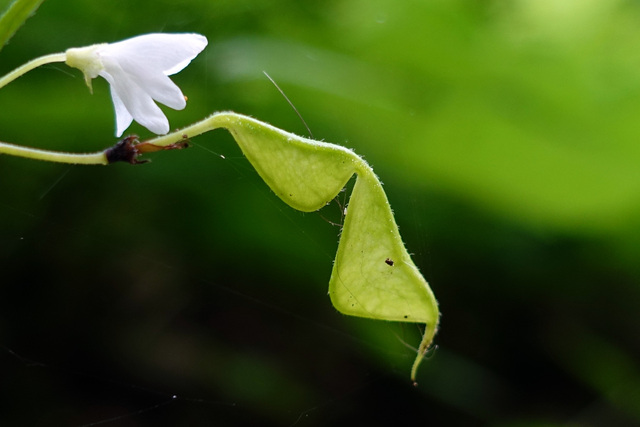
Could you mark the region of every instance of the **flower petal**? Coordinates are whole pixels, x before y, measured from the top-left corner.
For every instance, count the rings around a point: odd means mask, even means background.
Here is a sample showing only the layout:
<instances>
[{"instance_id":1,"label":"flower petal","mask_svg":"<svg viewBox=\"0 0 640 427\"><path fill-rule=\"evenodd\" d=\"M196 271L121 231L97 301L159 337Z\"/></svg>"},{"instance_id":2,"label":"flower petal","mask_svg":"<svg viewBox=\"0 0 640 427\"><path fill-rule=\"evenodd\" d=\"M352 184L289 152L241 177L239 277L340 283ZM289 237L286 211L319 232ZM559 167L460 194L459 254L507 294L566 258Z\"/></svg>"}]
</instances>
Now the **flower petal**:
<instances>
[{"instance_id":1,"label":"flower petal","mask_svg":"<svg viewBox=\"0 0 640 427\"><path fill-rule=\"evenodd\" d=\"M131 79L155 100L176 110L183 110L186 106L186 101L182 92L178 86L168 77L161 73L146 72L145 74L137 73L139 74L127 73Z\"/></svg>"},{"instance_id":2,"label":"flower petal","mask_svg":"<svg viewBox=\"0 0 640 427\"><path fill-rule=\"evenodd\" d=\"M124 132L131 124L133 120L132 116L127 109L123 102L110 84L110 89L116 115L116 137L120 137Z\"/></svg>"},{"instance_id":3,"label":"flower petal","mask_svg":"<svg viewBox=\"0 0 640 427\"><path fill-rule=\"evenodd\" d=\"M106 70L99 74L106 79L110 84L111 88L117 115L123 111L117 103L118 99L133 119L151 131L157 134L166 134L169 130L169 124L167 119L163 112L154 102L150 95L141 87L116 63L107 58L103 58L103 63ZM118 132L125 130L120 127L125 124L128 119L127 116L117 117L118 127Z\"/></svg>"},{"instance_id":4,"label":"flower petal","mask_svg":"<svg viewBox=\"0 0 640 427\"><path fill-rule=\"evenodd\" d=\"M167 75L175 74L187 66L208 44L207 38L199 34L191 33L168 34L162 33L152 33L135 37L119 42L104 46L100 53L116 58L126 70L127 64L137 63L136 68L141 67L160 71Z\"/></svg>"}]
</instances>

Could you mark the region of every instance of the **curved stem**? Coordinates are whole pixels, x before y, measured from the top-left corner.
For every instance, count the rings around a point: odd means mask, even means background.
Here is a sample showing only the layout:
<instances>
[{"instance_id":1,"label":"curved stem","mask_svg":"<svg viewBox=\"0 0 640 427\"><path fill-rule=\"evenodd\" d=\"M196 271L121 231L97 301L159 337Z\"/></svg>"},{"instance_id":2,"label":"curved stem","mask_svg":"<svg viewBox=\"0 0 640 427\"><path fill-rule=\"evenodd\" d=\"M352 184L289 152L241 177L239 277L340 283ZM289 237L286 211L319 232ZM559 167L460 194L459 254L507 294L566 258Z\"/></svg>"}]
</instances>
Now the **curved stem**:
<instances>
[{"instance_id":1,"label":"curved stem","mask_svg":"<svg viewBox=\"0 0 640 427\"><path fill-rule=\"evenodd\" d=\"M0 142L0 154L7 154L20 157L53 162L75 164L83 164L106 165L110 163L107 159L106 151L91 153L69 153L26 147L8 143Z\"/></svg>"},{"instance_id":2,"label":"curved stem","mask_svg":"<svg viewBox=\"0 0 640 427\"><path fill-rule=\"evenodd\" d=\"M353 162L354 170L355 173L370 173L375 176L374 172L363 159L352 151L342 146L309 139L292 134L269 124L255 119L251 117L230 111L215 112L201 121L163 136L158 136L136 145L140 153L155 151L145 146L167 147L209 131L221 128L228 129L235 138L233 129L235 125L241 124L247 127L254 126L258 128L269 129L275 132L286 136L288 135L296 139L302 140L312 145L329 147L342 152L348 156Z\"/></svg>"},{"instance_id":3,"label":"curved stem","mask_svg":"<svg viewBox=\"0 0 640 427\"><path fill-rule=\"evenodd\" d=\"M8 143L0 142L0 154L5 154L38 160L62 163L79 164L101 164L105 165L109 163L106 156L105 152L87 153L69 153L26 147ZM30 61L0 78L0 88L1 88L28 72L44 64L59 62L65 62L66 58L66 53L56 53L43 56Z\"/></svg>"},{"instance_id":4,"label":"curved stem","mask_svg":"<svg viewBox=\"0 0 640 427\"><path fill-rule=\"evenodd\" d=\"M66 58L66 53L56 53L43 56L30 61L23 65L17 68L6 75L0 78L0 88L4 87L4 86L26 73L42 65L50 63L59 62L65 62Z\"/></svg>"},{"instance_id":5,"label":"curved stem","mask_svg":"<svg viewBox=\"0 0 640 427\"><path fill-rule=\"evenodd\" d=\"M208 117L196 123L166 135L155 137L136 145L143 153L145 150L144 146L147 144L159 147L166 147L175 144L176 142L197 136L206 132L220 128L228 128L230 124L239 119L243 119L254 120L249 117L232 112L217 112L212 114ZM262 127L267 124L259 122Z\"/></svg>"}]
</instances>

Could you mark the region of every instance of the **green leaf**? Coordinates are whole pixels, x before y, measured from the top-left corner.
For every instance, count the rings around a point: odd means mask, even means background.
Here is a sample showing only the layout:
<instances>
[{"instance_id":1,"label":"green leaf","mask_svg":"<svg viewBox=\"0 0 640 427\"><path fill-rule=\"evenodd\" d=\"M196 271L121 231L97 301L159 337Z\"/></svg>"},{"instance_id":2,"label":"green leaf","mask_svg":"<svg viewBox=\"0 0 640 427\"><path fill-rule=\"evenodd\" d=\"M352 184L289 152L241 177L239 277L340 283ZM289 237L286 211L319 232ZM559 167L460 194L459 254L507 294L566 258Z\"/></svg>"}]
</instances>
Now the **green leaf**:
<instances>
[{"instance_id":1,"label":"green leaf","mask_svg":"<svg viewBox=\"0 0 640 427\"><path fill-rule=\"evenodd\" d=\"M285 203L298 210L308 212L315 211L325 206L337 195L354 173L356 165L360 160L354 153L343 147L312 140L288 133L263 123L250 121L240 118L233 121L229 129L245 155L265 182Z\"/></svg>"},{"instance_id":2,"label":"green leaf","mask_svg":"<svg viewBox=\"0 0 640 427\"><path fill-rule=\"evenodd\" d=\"M358 175L349 203L329 286L330 297L335 308L344 314L381 320L426 323L426 327L410 377L415 381L417 367L427 352L436 332L439 319L438 304L429 286L411 259L402 241L386 195L379 180L366 162L352 151L337 145L312 140L289 133L249 117L230 112L215 114L200 122L172 134L146 141L137 146L141 149L146 145L165 147L210 130L222 127L228 129L248 159L271 189L286 203L296 209L308 212L320 209L335 197L354 173Z\"/></svg>"},{"instance_id":3,"label":"green leaf","mask_svg":"<svg viewBox=\"0 0 640 427\"><path fill-rule=\"evenodd\" d=\"M0 17L0 50L4 47L9 40L28 18L34 14L44 0L15 0Z\"/></svg>"},{"instance_id":4,"label":"green leaf","mask_svg":"<svg viewBox=\"0 0 640 427\"><path fill-rule=\"evenodd\" d=\"M431 323L438 319L438 308L430 288L411 259L403 244L388 201L380 183L372 173L359 175L351 196L334 266L330 282L330 296L335 307L343 313L355 316L397 321Z\"/></svg>"}]
</instances>

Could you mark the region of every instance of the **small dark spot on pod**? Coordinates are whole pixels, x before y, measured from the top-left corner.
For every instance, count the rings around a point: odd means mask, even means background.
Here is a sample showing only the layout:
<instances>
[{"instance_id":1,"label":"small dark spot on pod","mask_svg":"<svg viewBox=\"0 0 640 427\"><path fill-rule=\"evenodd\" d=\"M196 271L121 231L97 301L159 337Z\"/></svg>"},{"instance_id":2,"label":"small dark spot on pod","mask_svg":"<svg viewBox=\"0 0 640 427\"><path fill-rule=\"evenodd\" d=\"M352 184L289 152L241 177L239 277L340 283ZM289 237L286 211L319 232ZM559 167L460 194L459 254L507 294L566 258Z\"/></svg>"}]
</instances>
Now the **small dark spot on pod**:
<instances>
[{"instance_id":1,"label":"small dark spot on pod","mask_svg":"<svg viewBox=\"0 0 640 427\"><path fill-rule=\"evenodd\" d=\"M394 261L392 259L388 258L385 261L386 264L390 266L393 266L394 265Z\"/></svg>"},{"instance_id":2,"label":"small dark spot on pod","mask_svg":"<svg viewBox=\"0 0 640 427\"><path fill-rule=\"evenodd\" d=\"M404 319L407 319L408 317L408 315L404 315Z\"/></svg>"}]
</instances>

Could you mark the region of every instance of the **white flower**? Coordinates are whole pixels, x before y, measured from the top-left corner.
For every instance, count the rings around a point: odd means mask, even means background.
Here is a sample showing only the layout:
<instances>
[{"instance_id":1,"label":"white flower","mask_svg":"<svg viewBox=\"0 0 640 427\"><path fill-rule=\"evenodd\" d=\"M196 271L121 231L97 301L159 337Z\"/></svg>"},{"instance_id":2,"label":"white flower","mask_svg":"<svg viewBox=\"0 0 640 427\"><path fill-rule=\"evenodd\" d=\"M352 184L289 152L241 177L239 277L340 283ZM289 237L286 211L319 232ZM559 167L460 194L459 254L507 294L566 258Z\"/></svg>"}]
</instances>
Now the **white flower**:
<instances>
[{"instance_id":1,"label":"white flower","mask_svg":"<svg viewBox=\"0 0 640 427\"><path fill-rule=\"evenodd\" d=\"M117 129L116 134L119 138L134 120L156 134L166 134L169 130L168 120L154 100L177 110L183 109L186 105L186 100L180 89L167 77L183 70L208 44L206 37L198 34L176 34L154 33L139 36L115 43L68 49L66 53L66 64L83 71L87 84L91 89L91 79L101 76L109 82L116 115Z\"/></svg>"}]
</instances>

